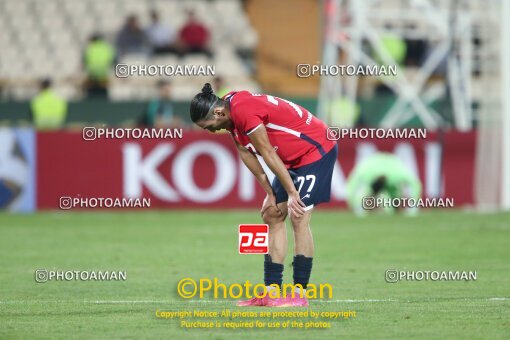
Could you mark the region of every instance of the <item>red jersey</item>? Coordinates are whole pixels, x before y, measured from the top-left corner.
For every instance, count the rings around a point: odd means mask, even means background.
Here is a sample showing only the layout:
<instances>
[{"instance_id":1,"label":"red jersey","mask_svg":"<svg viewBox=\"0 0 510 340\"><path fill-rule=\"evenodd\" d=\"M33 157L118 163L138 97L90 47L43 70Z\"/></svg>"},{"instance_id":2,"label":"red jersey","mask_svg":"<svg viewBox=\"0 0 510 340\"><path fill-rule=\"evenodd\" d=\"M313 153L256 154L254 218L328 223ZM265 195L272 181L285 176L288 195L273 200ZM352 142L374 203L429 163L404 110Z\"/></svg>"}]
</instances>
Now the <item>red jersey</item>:
<instances>
[{"instance_id":1,"label":"red jersey","mask_svg":"<svg viewBox=\"0 0 510 340\"><path fill-rule=\"evenodd\" d=\"M277 97L261 94L253 94L247 91L231 92L222 98L230 102L230 114L234 127L229 130L237 142L255 154L257 153L249 138L250 134L261 126L265 126L271 144L287 168L297 168L314 162L320 159L333 148L336 142L327 139L327 125L301 106Z\"/></svg>"}]
</instances>

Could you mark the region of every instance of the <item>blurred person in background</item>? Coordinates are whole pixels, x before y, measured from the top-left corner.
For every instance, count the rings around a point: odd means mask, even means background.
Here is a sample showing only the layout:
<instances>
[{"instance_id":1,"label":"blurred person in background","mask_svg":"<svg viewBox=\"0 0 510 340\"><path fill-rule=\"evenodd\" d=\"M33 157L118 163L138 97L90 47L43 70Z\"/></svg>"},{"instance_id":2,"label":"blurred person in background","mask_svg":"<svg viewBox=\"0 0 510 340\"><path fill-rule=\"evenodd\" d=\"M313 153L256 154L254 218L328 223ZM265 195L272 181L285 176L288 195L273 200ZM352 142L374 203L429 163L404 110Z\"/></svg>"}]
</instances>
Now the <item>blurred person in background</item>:
<instances>
[{"instance_id":1,"label":"blurred person in background","mask_svg":"<svg viewBox=\"0 0 510 340\"><path fill-rule=\"evenodd\" d=\"M357 126L360 120L360 116L361 110L360 105L356 101L352 101L349 97L343 96L334 100L330 104L330 122L332 126L346 128L351 128Z\"/></svg>"},{"instance_id":2,"label":"blurred person in background","mask_svg":"<svg viewBox=\"0 0 510 340\"><path fill-rule=\"evenodd\" d=\"M363 206L365 197L369 197L389 199L398 198L408 198L419 199L421 196L422 185L420 181L405 165L397 156L388 153L379 152L358 163L349 176L347 183L347 201L350 208L358 215L362 216L367 214L369 210L365 210ZM395 213L398 209L388 208L384 208L384 212L390 214ZM415 214L418 212L417 208L410 208L405 211L409 214ZM374 208L374 212L380 210Z\"/></svg>"},{"instance_id":3,"label":"blurred person in background","mask_svg":"<svg viewBox=\"0 0 510 340\"><path fill-rule=\"evenodd\" d=\"M392 32L393 26L389 25L385 25L386 32L381 35L381 40L382 46L386 51L390 57L390 60L394 60L398 65L403 65L407 54L407 49L406 40L402 37ZM382 53L374 49L373 53L375 61L380 65L385 65L384 59Z\"/></svg>"},{"instance_id":4,"label":"blurred person in background","mask_svg":"<svg viewBox=\"0 0 510 340\"><path fill-rule=\"evenodd\" d=\"M160 80L157 85L158 97L149 102L142 120L141 125L152 127L175 127L182 126L182 120L175 114L174 107L171 100L172 97L171 92L171 82Z\"/></svg>"},{"instance_id":5,"label":"blurred person in background","mask_svg":"<svg viewBox=\"0 0 510 340\"><path fill-rule=\"evenodd\" d=\"M225 84L223 77L219 76L215 77L213 82L216 95L221 98L222 97L226 95L227 93L231 91Z\"/></svg>"},{"instance_id":6,"label":"blurred person in background","mask_svg":"<svg viewBox=\"0 0 510 340\"><path fill-rule=\"evenodd\" d=\"M67 102L56 94L51 88L52 83L50 79L44 79L40 81L40 91L31 101L31 111L33 123L36 129L45 130L53 130L61 128L64 126L67 114Z\"/></svg>"},{"instance_id":7,"label":"blurred person in background","mask_svg":"<svg viewBox=\"0 0 510 340\"><path fill-rule=\"evenodd\" d=\"M176 34L172 28L161 23L158 13L154 9L150 13L151 23L146 29L146 35L148 39L154 54L158 54L173 53L179 54L178 48L176 46Z\"/></svg>"},{"instance_id":8,"label":"blurred person in background","mask_svg":"<svg viewBox=\"0 0 510 340\"><path fill-rule=\"evenodd\" d=\"M137 17L135 15L131 15L127 17L124 25L118 33L116 42L119 58L127 54L148 54L150 50L149 42L145 33L140 27Z\"/></svg>"},{"instance_id":9,"label":"blurred person in background","mask_svg":"<svg viewBox=\"0 0 510 340\"><path fill-rule=\"evenodd\" d=\"M392 32L393 26L391 25L385 25L386 32L381 35L381 48L386 51L386 53L389 57L389 59L397 65L398 69L403 69L405 60L407 53L407 47L406 40L402 37ZM379 65L391 66L386 63L382 53L374 49L372 53L375 60ZM380 94L392 93L393 92L387 84L381 82L376 88L376 92ZM390 75L384 76L386 81L392 81L396 78Z\"/></svg>"},{"instance_id":10,"label":"blurred person in background","mask_svg":"<svg viewBox=\"0 0 510 340\"><path fill-rule=\"evenodd\" d=\"M95 33L90 38L84 53L84 65L87 76L85 87L89 96L94 96L98 95L103 96L107 95L108 76L114 62L115 56L115 48L109 43L99 34Z\"/></svg>"},{"instance_id":11,"label":"blurred person in background","mask_svg":"<svg viewBox=\"0 0 510 340\"><path fill-rule=\"evenodd\" d=\"M193 11L188 11L188 19L181 29L179 35L180 39L183 49L184 54L192 54L199 53L207 55L208 57L212 57L212 54L209 49L208 45L210 37L210 33L206 26L201 23L197 18Z\"/></svg>"}]
</instances>

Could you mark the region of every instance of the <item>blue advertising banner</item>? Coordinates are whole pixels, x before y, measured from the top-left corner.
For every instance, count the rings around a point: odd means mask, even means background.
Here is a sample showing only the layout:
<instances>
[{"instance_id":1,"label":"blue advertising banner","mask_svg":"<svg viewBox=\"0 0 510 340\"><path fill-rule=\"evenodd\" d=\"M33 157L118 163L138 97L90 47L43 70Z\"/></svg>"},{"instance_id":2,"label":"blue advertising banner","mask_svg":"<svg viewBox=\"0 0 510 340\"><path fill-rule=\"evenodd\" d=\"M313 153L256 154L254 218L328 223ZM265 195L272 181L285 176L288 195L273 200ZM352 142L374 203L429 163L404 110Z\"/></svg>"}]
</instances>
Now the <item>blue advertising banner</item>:
<instances>
[{"instance_id":1,"label":"blue advertising banner","mask_svg":"<svg viewBox=\"0 0 510 340\"><path fill-rule=\"evenodd\" d=\"M34 130L26 128L0 128L0 209L16 212L31 212L35 210L36 185L35 180L35 167L36 162L35 143L36 135Z\"/></svg>"}]
</instances>

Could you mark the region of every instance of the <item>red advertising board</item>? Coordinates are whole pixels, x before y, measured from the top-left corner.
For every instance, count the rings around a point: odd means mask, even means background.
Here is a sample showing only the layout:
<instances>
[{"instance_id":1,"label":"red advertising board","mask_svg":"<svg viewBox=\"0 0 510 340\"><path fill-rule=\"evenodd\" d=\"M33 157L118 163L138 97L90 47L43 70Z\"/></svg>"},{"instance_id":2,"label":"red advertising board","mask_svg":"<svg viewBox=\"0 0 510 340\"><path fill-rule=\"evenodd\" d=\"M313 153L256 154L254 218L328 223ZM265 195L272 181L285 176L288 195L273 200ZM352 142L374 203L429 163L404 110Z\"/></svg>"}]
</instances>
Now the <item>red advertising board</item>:
<instances>
[{"instance_id":1,"label":"red advertising board","mask_svg":"<svg viewBox=\"0 0 510 340\"><path fill-rule=\"evenodd\" d=\"M107 139L83 140L81 132L42 132L37 134L37 208L42 209L58 209L61 196L80 197L117 197L150 198L152 208L246 208L259 207L265 194L237 155L234 145L228 135L213 135L206 131L183 131L183 139ZM394 152L422 179L424 197L444 197L453 198L456 206L473 203L475 145L476 133L449 132L440 140L436 134L428 134L427 139L395 140L340 140L338 161L335 168L332 189L332 201L324 207L345 207L345 183L348 175L358 161L376 151Z\"/></svg>"}]
</instances>

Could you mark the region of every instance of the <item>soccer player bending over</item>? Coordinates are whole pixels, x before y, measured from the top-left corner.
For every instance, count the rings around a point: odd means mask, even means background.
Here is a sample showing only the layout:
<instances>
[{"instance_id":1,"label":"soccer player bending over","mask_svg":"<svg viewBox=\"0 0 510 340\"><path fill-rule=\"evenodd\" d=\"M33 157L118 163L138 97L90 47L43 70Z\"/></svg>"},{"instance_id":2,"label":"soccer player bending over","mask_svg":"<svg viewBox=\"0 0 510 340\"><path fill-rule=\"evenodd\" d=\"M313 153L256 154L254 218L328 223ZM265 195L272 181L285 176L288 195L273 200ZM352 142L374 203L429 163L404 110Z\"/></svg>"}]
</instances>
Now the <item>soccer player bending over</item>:
<instances>
[{"instance_id":1,"label":"soccer player bending over","mask_svg":"<svg viewBox=\"0 0 510 340\"><path fill-rule=\"evenodd\" d=\"M202 128L213 132L224 129L229 131L237 148L240 157L267 194L262 205L261 214L264 223L269 224L269 254L265 255L264 268L264 281L269 290L275 284L281 287L287 247L287 240L285 220L288 214L292 223L295 245L295 254L293 260L293 276L295 285L300 284L305 290L311 274L314 249L314 244L309 224L314 207L320 203L330 201L332 172L338 153L337 143L326 138L327 125L302 107L286 100L268 95L255 94L245 91L231 92L220 98L213 94L211 86L208 82L193 99L190 106L190 113L192 121ZM308 306L308 301L298 293L293 299L288 293L286 298L271 298L268 293L264 298L256 298L240 302L239 306ZM261 165L255 155L260 155L275 176L271 184Z\"/></svg>"}]
</instances>

